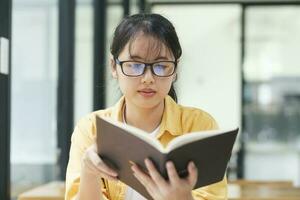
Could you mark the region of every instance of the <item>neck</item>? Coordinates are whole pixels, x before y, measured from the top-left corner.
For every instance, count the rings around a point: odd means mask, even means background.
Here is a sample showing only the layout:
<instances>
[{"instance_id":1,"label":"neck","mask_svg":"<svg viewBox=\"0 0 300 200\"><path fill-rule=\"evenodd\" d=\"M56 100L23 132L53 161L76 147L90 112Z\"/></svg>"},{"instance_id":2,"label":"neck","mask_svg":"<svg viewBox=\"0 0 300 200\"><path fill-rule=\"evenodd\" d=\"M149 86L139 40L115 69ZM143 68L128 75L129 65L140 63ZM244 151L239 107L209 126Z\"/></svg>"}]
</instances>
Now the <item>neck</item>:
<instances>
[{"instance_id":1,"label":"neck","mask_svg":"<svg viewBox=\"0 0 300 200\"><path fill-rule=\"evenodd\" d=\"M155 130L159 125L161 121L164 109L164 101L163 101L156 106L151 108L141 108L134 105L125 101L125 105L124 114L126 123L133 126L143 130L147 132L151 132Z\"/></svg>"}]
</instances>

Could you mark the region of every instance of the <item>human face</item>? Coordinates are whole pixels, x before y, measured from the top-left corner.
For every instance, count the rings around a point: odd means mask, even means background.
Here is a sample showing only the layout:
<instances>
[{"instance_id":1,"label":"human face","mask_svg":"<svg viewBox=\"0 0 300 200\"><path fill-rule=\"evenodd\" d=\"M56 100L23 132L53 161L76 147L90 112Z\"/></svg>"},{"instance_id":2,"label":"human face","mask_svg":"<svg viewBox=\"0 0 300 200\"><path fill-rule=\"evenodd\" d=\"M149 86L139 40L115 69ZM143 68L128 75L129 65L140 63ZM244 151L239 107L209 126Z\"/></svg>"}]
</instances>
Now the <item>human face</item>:
<instances>
[{"instance_id":1,"label":"human face","mask_svg":"<svg viewBox=\"0 0 300 200\"><path fill-rule=\"evenodd\" d=\"M112 74L114 78L118 79L119 85L121 90L125 97L126 101L132 103L137 106L141 108L152 108L162 103L165 97L168 93L170 89L173 80L175 79L176 73L168 77L159 77L151 73L151 69L147 67L145 72L143 75L135 77L130 77L123 74L120 65L116 65L114 61L112 61L113 65L112 70ZM174 57L170 50L160 41L150 36L145 35L141 33L137 35L137 36L132 42L127 44L119 55L118 59L121 61L130 60L143 62L148 63L160 61L175 61Z\"/></svg>"}]
</instances>

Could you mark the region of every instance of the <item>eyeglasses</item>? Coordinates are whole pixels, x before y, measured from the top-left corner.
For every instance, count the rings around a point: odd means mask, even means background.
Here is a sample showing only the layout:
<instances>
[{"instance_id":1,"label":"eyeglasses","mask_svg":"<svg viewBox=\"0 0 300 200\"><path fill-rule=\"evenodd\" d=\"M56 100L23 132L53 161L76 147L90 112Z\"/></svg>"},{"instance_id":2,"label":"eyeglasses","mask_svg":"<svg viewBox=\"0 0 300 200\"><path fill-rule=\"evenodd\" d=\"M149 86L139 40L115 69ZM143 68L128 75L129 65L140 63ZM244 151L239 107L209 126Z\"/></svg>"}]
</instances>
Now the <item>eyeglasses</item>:
<instances>
[{"instance_id":1,"label":"eyeglasses","mask_svg":"<svg viewBox=\"0 0 300 200\"><path fill-rule=\"evenodd\" d=\"M151 63L147 63L136 61L121 61L117 59L116 58L116 63L121 66L122 71L124 75L132 77L135 77L140 76L144 74L147 66L150 66L151 72L155 75L159 77L168 77L174 74L177 64L177 62L173 61L160 61Z\"/></svg>"}]
</instances>

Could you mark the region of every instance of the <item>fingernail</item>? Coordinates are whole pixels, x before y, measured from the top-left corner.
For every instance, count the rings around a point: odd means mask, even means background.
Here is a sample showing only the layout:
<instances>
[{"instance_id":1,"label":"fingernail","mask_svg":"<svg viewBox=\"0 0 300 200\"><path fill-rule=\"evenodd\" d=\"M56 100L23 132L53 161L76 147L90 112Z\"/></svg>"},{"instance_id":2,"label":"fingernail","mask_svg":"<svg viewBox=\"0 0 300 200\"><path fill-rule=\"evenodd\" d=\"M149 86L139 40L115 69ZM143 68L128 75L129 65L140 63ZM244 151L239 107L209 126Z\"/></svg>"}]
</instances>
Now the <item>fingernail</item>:
<instances>
[{"instance_id":1,"label":"fingernail","mask_svg":"<svg viewBox=\"0 0 300 200\"><path fill-rule=\"evenodd\" d=\"M128 160L129 164L134 165L136 164L132 161L130 159L129 162Z\"/></svg>"},{"instance_id":2,"label":"fingernail","mask_svg":"<svg viewBox=\"0 0 300 200\"><path fill-rule=\"evenodd\" d=\"M149 159L147 158L143 161L147 164L149 164Z\"/></svg>"},{"instance_id":3,"label":"fingernail","mask_svg":"<svg viewBox=\"0 0 300 200\"><path fill-rule=\"evenodd\" d=\"M166 164L167 167L170 168L172 167L172 162L170 161L169 160Z\"/></svg>"},{"instance_id":4,"label":"fingernail","mask_svg":"<svg viewBox=\"0 0 300 200\"><path fill-rule=\"evenodd\" d=\"M118 175L117 172L113 171L112 171L109 173L113 176L117 176Z\"/></svg>"},{"instance_id":5,"label":"fingernail","mask_svg":"<svg viewBox=\"0 0 300 200\"><path fill-rule=\"evenodd\" d=\"M194 168L196 168L196 167L194 163L195 162L191 162L191 166Z\"/></svg>"}]
</instances>

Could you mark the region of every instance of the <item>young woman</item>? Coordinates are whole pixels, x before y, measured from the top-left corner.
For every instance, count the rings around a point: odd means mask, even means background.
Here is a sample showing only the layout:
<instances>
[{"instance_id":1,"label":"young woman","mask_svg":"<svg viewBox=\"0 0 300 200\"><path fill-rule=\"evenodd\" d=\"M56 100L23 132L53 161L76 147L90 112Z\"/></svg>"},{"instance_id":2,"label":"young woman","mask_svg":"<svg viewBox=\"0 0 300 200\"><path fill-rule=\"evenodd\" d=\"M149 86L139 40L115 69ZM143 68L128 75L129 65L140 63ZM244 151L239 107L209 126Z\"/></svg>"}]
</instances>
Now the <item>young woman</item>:
<instances>
[{"instance_id":1,"label":"young woman","mask_svg":"<svg viewBox=\"0 0 300 200\"><path fill-rule=\"evenodd\" d=\"M218 125L209 114L199 109L185 107L176 103L177 99L172 83L176 80L177 67L182 51L173 25L165 18L157 14L137 14L124 19L116 29L111 47L111 69L112 75L118 82L123 95L117 104L110 108L93 112L79 121L73 133L66 179L66 199L93 200L109 199L114 200L140 200L144 198L131 188L118 180L118 173L107 166L97 154L97 150L95 145L97 129L102 129L95 126L95 116L105 116L128 124L144 130L157 139L164 145L177 136L194 131L216 129ZM156 169L151 161L144 158L149 173L145 173L135 165L132 166L132 174L141 182L154 200L188 200L197 199L216 200L227 199L227 186L226 177L220 182L204 187L192 190L196 183L198 172L192 161L187 167L189 174L185 179L179 177L172 162L168 162L166 166L168 172L169 180L163 179Z\"/></svg>"}]
</instances>

